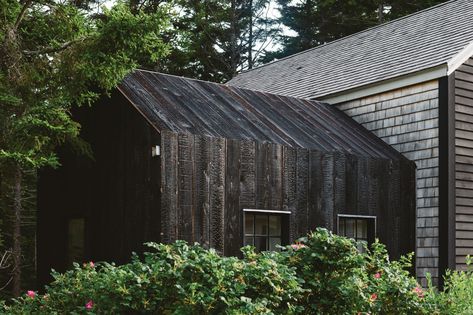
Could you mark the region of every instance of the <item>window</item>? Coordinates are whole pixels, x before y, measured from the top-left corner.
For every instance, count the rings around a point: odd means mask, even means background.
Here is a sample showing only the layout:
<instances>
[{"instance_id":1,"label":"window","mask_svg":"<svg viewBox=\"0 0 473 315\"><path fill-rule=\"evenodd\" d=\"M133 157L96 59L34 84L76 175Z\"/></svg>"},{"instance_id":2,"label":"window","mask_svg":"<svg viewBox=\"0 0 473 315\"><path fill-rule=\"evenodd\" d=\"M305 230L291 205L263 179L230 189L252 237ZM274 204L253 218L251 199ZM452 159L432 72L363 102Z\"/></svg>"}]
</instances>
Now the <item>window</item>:
<instances>
[{"instance_id":1,"label":"window","mask_svg":"<svg viewBox=\"0 0 473 315\"><path fill-rule=\"evenodd\" d=\"M282 211L256 210L244 209L244 235L245 233L244 245L250 245L255 246L256 251L274 251L279 249L275 245L284 245L287 241L287 231L285 230L287 226L288 214L291 212Z\"/></svg>"},{"instance_id":2,"label":"window","mask_svg":"<svg viewBox=\"0 0 473 315\"><path fill-rule=\"evenodd\" d=\"M74 218L68 220L67 243L67 266L72 266L72 262L83 262L85 258L85 222L84 218Z\"/></svg>"},{"instance_id":3,"label":"window","mask_svg":"<svg viewBox=\"0 0 473 315\"><path fill-rule=\"evenodd\" d=\"M338 235L343 236L354 239L357 243L357 246L360 252L364 251L363 243L368 245L374 242L376 230L376 217L372 216L360 216L342 215L338 215Z\"/></svg>"}]
</instances>

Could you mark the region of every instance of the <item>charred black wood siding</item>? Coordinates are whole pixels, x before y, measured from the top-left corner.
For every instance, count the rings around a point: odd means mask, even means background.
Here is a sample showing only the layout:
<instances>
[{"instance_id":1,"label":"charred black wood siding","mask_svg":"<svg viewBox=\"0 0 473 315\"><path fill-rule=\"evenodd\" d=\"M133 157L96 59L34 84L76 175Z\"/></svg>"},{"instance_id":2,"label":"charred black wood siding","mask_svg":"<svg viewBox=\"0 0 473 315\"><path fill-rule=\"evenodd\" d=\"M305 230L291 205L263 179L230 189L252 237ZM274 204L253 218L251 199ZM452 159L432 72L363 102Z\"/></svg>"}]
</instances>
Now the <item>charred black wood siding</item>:
<instances>
[{"instance_id":1,"label":"charred black wood siding","mask_svg":"<svg viewBox=\"0 0 473 315\"><path fill-rule=\"evenodd\" d=\"M163 192L161 209L162 227L177 225L178 233L163 228L163 240L170 241L182 238L211 247L226 255L240 255L239 249L243 244L243 209L291 210L288 230L291 242L317 227L325 227L336 231L337 214L370 215L378 217L377 236L386 244L393 257L413 251L415 246L415 165L407 160L397 161L367 157L358 157L337 152L326 153L305 149L294 149L276 144L198 136L163 131L161 135L163 156L161 168L164 174L174 174L177 187L169 188L177 192L178 199L171 193ZM203 159L195 159L188 164L178 153L184 150L195 152L206 152ZM194 205L180 202L184 199L179 193L188 189L189 196L202 196L194 199ZM186 211L187 217L177 215L190 207L194 212ZM167 176L163 176L162 186L167 187ZM196 233L195 226L201 227ZM200 179L195 186L195 178Z\"/></svg>"},{"instance_id":2,"label":"charred black wood siding","mask_svg":"<svg viewBox=\"0 0 473 315\"><path fill-rule=\"evenodd\" d=\"M118 95L112 100L96 105L93 109L83 108L77 112L77 118L82 124L82 135L91 145L94 153L93 160L77 154L68 147L62 148L60 154L62 166L56 170L46 170L40 174L38 197L39 218L38 227L38 269L40 284L48 281L51 268L61 271L66 269L67 220L71 218L84 218L86 227L86 259L114 261L118 263L126 261L130 258L131 252L142 250L144 241L161 241L160 188L160 159L151 157L151 147L160 143L159 135L128 102Z\"/></svg>"},{"instance_id":3,"label":"charred black wood siding","mask_svg":"<svg viewBox=\"0 0 473 315\"><path fill-rule=\"evenodd\" d=\"M229 87L221 85L142 71L138 71L126 79L112 100L78 113L77 117L83 124L83 135L92 145L95 155L95 162L68 154L63 155L64 166L56 171L47 171L41 176L40 191L40 268L44 276L52 268L64 270L66 219L73 215L87 218L88 259L122 262L129 258L131 251L140 251L145 241L171 242L178 239L200 243L226 255L240 255L239 249L243 244L243 209L283 210L290 211L286 233L291 242L319 226L336 231L337 214L369 215L378 217L377 237L386 244L393 258L414 250L415 222L415 165L337 109L326 104ZM160 144L161 157L151 157L151 147Z\"/></svg>"}]
</instances>

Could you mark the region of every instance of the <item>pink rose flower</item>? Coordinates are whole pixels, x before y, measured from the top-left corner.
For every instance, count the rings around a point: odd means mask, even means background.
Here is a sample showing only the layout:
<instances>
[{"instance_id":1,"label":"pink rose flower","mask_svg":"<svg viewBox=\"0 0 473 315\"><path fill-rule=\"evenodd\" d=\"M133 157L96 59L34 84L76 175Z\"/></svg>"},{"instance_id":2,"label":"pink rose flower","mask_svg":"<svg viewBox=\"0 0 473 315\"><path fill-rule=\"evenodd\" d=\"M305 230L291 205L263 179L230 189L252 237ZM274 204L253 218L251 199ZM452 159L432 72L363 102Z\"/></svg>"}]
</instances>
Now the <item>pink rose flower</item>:
<instances>
[{"instance_id":1,"label":"pink rose flower","mask_svg":"<svg viewBox=\"0 0 473 315\"><path fill-rule=\"evenodd\" d=\"M417 286L418 287L413 288L413 292L416 293L419 298L423 298L424 297L424 293L422 289L423 288L421 288Z\"/></svg>"},{"instance_id":2,"label":"pink rose flower","mask_svg":"<svg viewBox=\"0 0 473 315\"><path fill-rule=\"evenodd\" d=\"M375 274L374 277L376 279L380 279L381 277L381 272L380 274L379 272Z\"/></svg>"},{"instance_id":3,"label":"pink rose flower","mask_svg":"<svg viewBox=\"0 0 473 315\"><path fill-rule=\"evenodd\" d=\"M89 264L91 268L94 268L95 266L94 262L91 261Z\"/></svg>"},{"instance_id":4,"label":"pink rose flower","mask_svg":"<svg viewBox=\"0 0 473 315\"><path fill-rule=\"evenodd\" d=\"M29 290L27 292L27 296L31 298L35 298L36 294L35 291Z\"/></svg>"},{"instance_id":5,"label":"pink rose flower","mask_svg":"<svg viewBox=\"0 0 473 315\"><path fill-rule=\"evenodd\" d=\"M90 300L86 303L85 307L87 310L91 310L93 308L94 304L92 300Z\"/></svg>"},{"instance_id":6,"label":"pink rose flower","mask_svg":"<svg viewBox=\"0 0 473 315\"><path fill-rule=\"evenodd\" d=\"M375 301L377 299L377 295L378 294L374 293L370 296L370 301Z\"/></svg>"},{"instance_id":7,"label":"pink rose flower","mask_svg":"<svg viewBox=\"0 0 473 315\"><path fill-rule=\"evenodd\" d=\"M307 247L307 246L299 242L298 242L294 244L291 244L292 249L296 250L300 250L299 249Z\"/></svg>"}]
</instances>

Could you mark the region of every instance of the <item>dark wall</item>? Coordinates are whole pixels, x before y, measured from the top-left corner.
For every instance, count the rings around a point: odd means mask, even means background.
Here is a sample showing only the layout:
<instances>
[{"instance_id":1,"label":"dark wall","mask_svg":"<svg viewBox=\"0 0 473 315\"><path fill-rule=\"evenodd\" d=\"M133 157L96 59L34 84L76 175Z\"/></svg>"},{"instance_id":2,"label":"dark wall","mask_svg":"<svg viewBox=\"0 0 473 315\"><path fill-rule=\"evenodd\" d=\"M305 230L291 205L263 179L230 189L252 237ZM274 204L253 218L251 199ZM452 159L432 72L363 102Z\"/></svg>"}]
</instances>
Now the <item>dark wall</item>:
<instances>
[{"instance_id":1,"label":"dark wall","mask_svg":"<svg viewBox=\"0 0 473 315\"><path fill-rule=\"evenodd\" d=\"M151 157L151 147L160 143L160 136L127 101L117 94L110 100L104 100L92 108L82 108L73 115L82 123L82 137L91 144L94 156L92 160L84 156L78 156L69 144L60 150L62 166L56 170L44 170L40 176L39 186L38 265L40 283L46 283L51 268L61 271L68 267L66 262L67 234L67 223L70 218L84 218L86 231L86 254L84 259L96 261L105 260L120 263L130 258L131 252L141 250L143 243L147 241L160 241L160 164L159 157Z\"/></svg>"},{"instance_id":2,"label":"dark wall","mask_svg":"<svg viewBox=\"0 0 473 315\"><path fill-rule=\"evenodd\" d=\"M336 231L337 214L377 215L377 235L395 257L415 249L415 165L407 160L395 161L362 157L339 153L325 153L245 140L232 140L163 131L159 135L128 102L116 94L111 101L105 101L90 109L83 109L75 114L83 126L83 137L91 143L94 153L94 160L72 154L70 148L61 149L63 165L59 170L47 170L41 173L39 187L38 267L41 284L47 281L50 267L60 271L66 269L67 219L82 216L86 219L86 260L123 262L128 260L132 251L141 251L143 242L150 241L170 242L179 238L214 248L227 255L239 255L239 249L243 244L243 208L291 211L289 222L289 240L293 241L319 225ZM161 143L161 157L151 157L151 146Z\"/></svg>"},{"instance_id":3,"label":"dark wall","mask_svg":"<svg viewBox=\"0 0 473 315\"><path fill-rule=\"evenodd\" d=\"M181 239L213 247L227 255L238 255L239 249L243 244L243 209L291 210L289 229L291 242L320 225L336 231L337 214L373 215L377 217L377 236L387 247L393 257L399 257L401 253L413 252L415 248L415 165L407 160L395 161L356 156L340 153L324 153L302 149L295 149L273 144L223 139L174 133L163 131L162 135L162 230L165 241Z\"/></svg>"}]
</instances>

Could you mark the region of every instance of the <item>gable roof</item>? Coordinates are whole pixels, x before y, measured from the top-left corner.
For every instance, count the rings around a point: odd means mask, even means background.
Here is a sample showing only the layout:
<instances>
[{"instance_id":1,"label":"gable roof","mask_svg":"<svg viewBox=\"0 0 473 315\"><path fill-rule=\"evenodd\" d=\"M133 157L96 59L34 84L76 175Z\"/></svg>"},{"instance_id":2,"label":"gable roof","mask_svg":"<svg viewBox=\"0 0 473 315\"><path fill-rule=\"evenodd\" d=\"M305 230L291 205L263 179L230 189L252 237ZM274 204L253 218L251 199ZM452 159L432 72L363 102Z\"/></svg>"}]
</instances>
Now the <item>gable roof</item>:
<instances>
[{"instance_id":1,"label":"gable roof","mask_svg":"<svg viewBox=\"0 0 473 315\"><path fill-rule=\"evenodd\" d=\"M242 73L227 83L229 85L304 98L319 98L383 81L390 80L415 73L430 71L428 78L440 77L451 73L473 54L473 0L453 0L355 34L305 51Z\"/></svg>"},{"instance_id":2,"label":"gable roof","mask_svg":"<svg viewBox=\"0 0 473 315\"><path fill-rule=\"evenodd\" d=\"M281 144L289 147L313 149L324 152L334 152L339 151L355 155L399 160L404 159L402 155L339 110L329 105L318 102L276 95L207 82L168 75L148 71L138 70L126 77L118 89L159 132L166 130L173 132L240 140L247 139L259 142Z\"/></svg>"}]
</instances>

